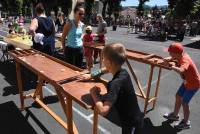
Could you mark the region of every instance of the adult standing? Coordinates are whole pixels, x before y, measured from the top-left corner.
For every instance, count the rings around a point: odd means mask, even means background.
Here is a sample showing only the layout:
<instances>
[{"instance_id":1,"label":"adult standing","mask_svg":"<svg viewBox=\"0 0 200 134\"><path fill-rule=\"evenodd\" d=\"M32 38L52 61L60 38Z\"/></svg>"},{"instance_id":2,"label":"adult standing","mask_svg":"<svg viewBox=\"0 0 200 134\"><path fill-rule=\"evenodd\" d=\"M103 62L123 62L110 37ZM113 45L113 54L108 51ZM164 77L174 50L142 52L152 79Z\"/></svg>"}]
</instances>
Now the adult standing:
<instances>
[{"instance_id":1,"label":"adult standing","mask_svg":"<svg viewBox=\"0 0 200 134\"><path fill-rule=\"evenodd\" d=\"M65 16L64 13L60 12L62 13L59 13L56 21L55 24L56 25L58 26L57 32L59 33L63 31L63 28L66 22L65 20Z\"/></svg>"},{"instance_id":2,"label":"adult standing","mask_svg":"<svg viewBox=\"0 0 200 134\"><path fill-rule=\"evenodd\" d=\"M18 22L19 26L24 26L24 16L23 18L22 14L20 14Z\"/></svg>"},{"instance_id":3,"label":"adult standing","mask_svg":"<svg viewBox=\"0 0 200 134\"><path fill-rule=\"evenodd\" d=\"M62 47L63 47L66 59L67 62L81 68L82 67L83 55L83 43L82 39L83 33L84 25L81 21L82 17L83 18L85 11L83 6L81 5L76 5L74 9L74 19L67 22L66 23L63 30L62 37L61 42L62 40ZM66 39L67 36L67 41Z\"/></svg>"},{"instance_id":4,"label":"adult standing","mask_svg":"<svg viewBox=\"0 0 200 134\"><path fill-rule=\"evenodd\" d=\"M97 28L97 33L96 33L98 38L98 42L104 44L105 44L105 39L106 41L105 35L107 32L107 24L104 20L101 14L97 14L98 27ZM94 51L94 60L96 63L96 59L98 58L98 51Z\"/></svg>"},{"instance_id":5,"label":"adult standing","mask_svg":"<svg viewBox=\"0 0 200 134\"><path fill-rule=\"evenodd\" d=\"M50 17L48 17L45 15L45 11L44 7L42 3L38 3L36 7L36 11L37 17L33 19L29 28L30 32L33 36L33 48L40 51L48 54L51 55L54 53L55 47L55 25L53 21Z\"/></svg>"}]
</instances>

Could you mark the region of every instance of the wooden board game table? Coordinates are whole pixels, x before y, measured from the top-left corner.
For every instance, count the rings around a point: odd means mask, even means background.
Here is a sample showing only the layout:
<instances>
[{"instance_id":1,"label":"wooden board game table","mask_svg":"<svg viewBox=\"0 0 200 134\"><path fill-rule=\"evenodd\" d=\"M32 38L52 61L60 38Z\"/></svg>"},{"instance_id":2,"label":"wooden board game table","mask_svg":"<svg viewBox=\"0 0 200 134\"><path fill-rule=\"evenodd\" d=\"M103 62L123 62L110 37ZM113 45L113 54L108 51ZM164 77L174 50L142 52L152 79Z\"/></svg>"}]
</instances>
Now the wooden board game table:
<instances>
[{"instance_id":1,"label":"wooden board game table","mask_svg":"<svg viewBox=\"0 0 200 134\"><path fill-rule=\"evenodd\" d=\"M158 94L162 69L172 70L171 69L171 67L173 63L167 62L161 57L154 54L150 54L132 50L128 49L126 49L126 54L127 58L126 63L127 64L132 76L136 83L139 92L136 92L136 95L144 99L144 112L146 115L148 105L153 102L153 106L152 109L156 108L155 107ZM129 60L131 60L146 64L150 66L150 70L147 87L146 94L140 83L134 71L133 67L129 62ZM150 97L151 89L151 85L154 73L154 70L156 67L159 68L156 85L156 88L152 97ZM101 52L101 51L104 47L105 46L100 44L96 44L92 46L85 46L87 47L98 51ZM102 62L102 55L100 59L100 65Z\"/></svg>"},{"instance_id":2,"label":"wooden board game table","mask_svg":"<svg viewBox=\"0 0 200 134\"><path fill-rule=\"evenodd\" d=\"M33 43L32 42L32 37L27 35L23 36L23 35L18 36L20 35L11 35L13 36L9 35L8 36L3 38L3 39L6 43L11 44L18 48L25 49L30 49Z\"/></svg>"},{"instance_id":3,"label":"wooden board game table","mask_svg":"<svg viewBox=\"0 0 200 134\"><path fill-rule=\"evenodd\" d=\"M31 49L32 45L33 45L32 38L32 37L28 35L22 36L24 35L8 35L8 36L3 38L4 42L9 43L7 44L11 44L17 48L26 49ZM56 48L61 48L62 45L60 40L56 40L55 45Z\"/></svg>"},{"instance_id":4,"label":"wooden board game table","mask_svg":"<svg viewBox=\"0 0 200 134\"><path fill-rule=\"evenodd\" d=\"M84 71L78 68L59 60L48 55L42 53L33 49L26 50L13 50L8 53L13 57L16 62L16 68L18 88L20 97L22 111L25 108L24 103L24 99L32 98L36 102L45 110L61 125L67 130L68 134L78 134L78 130L73 122L72 109L72 101L76 102L86 109L94 109L94 117L93 130L93 134L97 134L98 112L94 106L93 101L89 93L91 88L97 86L101 88L102 92L103 93L107 92L103 81L92 81L82 82L76 78L81 75L82 75L88 72ZM67 119L67 123L64 121L43 102L43 86L44 82L47 82L54 86L58 97L62 107ZM25 66L32 71L38 76L38 82L36 88L33 93L28 94L24 95L23 85L21 73L21 66Z\"/></svg>"}]
</instances>

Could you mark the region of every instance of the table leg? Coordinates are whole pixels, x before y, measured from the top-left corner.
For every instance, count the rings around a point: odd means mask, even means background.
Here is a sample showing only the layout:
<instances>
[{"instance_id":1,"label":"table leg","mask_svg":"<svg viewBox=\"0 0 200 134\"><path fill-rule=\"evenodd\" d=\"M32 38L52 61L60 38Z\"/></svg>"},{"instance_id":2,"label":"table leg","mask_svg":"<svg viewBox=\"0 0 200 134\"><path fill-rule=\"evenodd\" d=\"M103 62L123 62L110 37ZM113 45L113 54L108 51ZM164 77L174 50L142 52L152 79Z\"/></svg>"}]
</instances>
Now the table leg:
<instances>
[{"instance_id":1,"label":"table leg","mask_svg":"<svg viewBox=\"0 0 200 134\"><path fill-rule=\"evenodd\" d=\"M159 68L158 78L156 87L155 96L153 97L157 97L156 98L153 102L153 108L155 108L157 98L159 88L160 82L161 72L162 74L162 68Z\"/></svg>"},{"instance_id":2,"label":"table leg","mask_svg":"<svg viewBox=\"0 0 200 134\"><path fill-rule=\"evenodd\" d=\"M66 105L67 113L66 111L67 115L67 120L68 130L68 134L74 134L73 127L73 121L72 106L72 99L69 95L66 100L67 101Z\"/></svg>"},{"instance_id":3,"label":"table leg","mask_svg":"<svg viewBox=\"0 0 200 134\"><path fill-rule=\"evenodd\" d=\"M67 119L68 119L67 114L67 112L68 108L67 110L65 100L64 97L66 96L62 95L63 94L59 91L58 90L57 88L56 90L57 94L59 99L64 112ZM73 127L74 131L73 129L74 133L74 134L78 134L78 130L75 124L73 122ZM68 130L68 129L67 128L67 130Z\"/></svg>"},{"instance_id":4,"label":"table leg","mask_svg":"<svg viewBox=\"0 0 200 134\"><path fill-rule=\"evenodd\" d=\"M102 65L103 57L101 53L101 51L99 51L100 61L100 68L102 68Z\"/></svg>"},{"instance_id":5,"label":"table leg","mask_svg":"<svg viewBox=\"0 0 200 134\"><path fill-rule=\"evenodd\" d=\"M93 134L97 134L98 132L98 110L95 106L94 108L94 112L93 121Z\"/></svg>"},{"instance_id":6,"label":"table leg","mask_svg":"<svg viewBox=\"0 0 200 134\"><path fill-rule=\"evenodd\" d=\"M38 77L38 83L35 92L34 92L34 99L38 94L41 95L41 92L42 92L43 81L41 77ZM41 96L40 96L41 97ZM41 98L40 99L41 99Z\"/></svg>"},{"instance_id":7,"label":"table leg","mask_svg":"<svg viewBox=\"0 0 200 134\"><path fill-rule=\"evenodd\" d=\"M154 67L152 64L151 66L149 78L147 90L147 93L145 101L144 111L145 115L147 111L147 107L149 103L148 101L149 101L150 92L151 88L151 84L153 76Z\"/></svg>"},{"instance_id":8,"label":"table leg","mask_svg":"<svg viewBox=\"0 0 200 134\"><path fill-rule=\"evenodd\" d=\"M23 91L22 78L21 71L21 67L20 63L16 62L16 68L17 80L18 88L20 96L21 108L21 110L24 110L24 100Z\"/></svg>"}]
</instances>

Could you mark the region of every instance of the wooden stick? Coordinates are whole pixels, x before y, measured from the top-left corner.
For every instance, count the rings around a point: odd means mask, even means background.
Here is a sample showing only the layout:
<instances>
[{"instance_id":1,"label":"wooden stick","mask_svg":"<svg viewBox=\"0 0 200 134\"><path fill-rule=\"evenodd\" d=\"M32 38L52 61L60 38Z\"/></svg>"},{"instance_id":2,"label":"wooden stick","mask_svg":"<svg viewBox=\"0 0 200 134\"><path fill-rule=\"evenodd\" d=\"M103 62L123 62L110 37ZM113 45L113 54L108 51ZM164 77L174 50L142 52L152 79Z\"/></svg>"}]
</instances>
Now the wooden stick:
<instances>
[{"instance_id":1,"label":"wooden stick","mask_svg":"<svg viewBox=\"0 0 200 134\"><path fill-rule=\"evenodd\" d=\"M148 104L150 92L151 88L151 84L153 75L153 71L154 67L152 64L151 66L149 78L147 91L147 95L145 100L144 113L145 115L147 111L147 107L149 103Z\"/></svg>"},{"instance_id":2,"label":"wooden stick","mask_svg":"<svg viewBox=\"0 0 200 134\"><path fill-rule=\"evenodd\" d=\"M93 123L93 134L97 134L98 132L98 110L95 105L94 110Z\"/></svg>"},{"instance_id":3,"label":"wooden stick","mask_svg":"<svg viewBox=\"0 0 200 134\"><path fill-rule=\"evenodd\" d=\"M20 95L21 109L22 110L24 110L24 99L23 92L22 79L21 71L21 67L20 63L16 62L16 70L17 76L18 90Z\"/></svg>"},{"instance_id":4,"label":"wooden stick","mask_svg":"<svg viewBox=\"0 0 200 134\"><path fill-rule=\"evenodd\" d=\"M142 98L146 98L146 96L143 89L142 88L142 87L135 73L128 60L127 58L126 61L126 62L131 73L133 77L140 92L140 94L144 97Z\"/></svg>"},{"instance_id":5,"label":"wooden stick","mask_svg":"<svg viewBox=\"0 0 200 134\"><path fill-rule=\"evenodd\" d=\"M159 70L157 82L156 89L154 97L158 98L157 97L159 88L161 75L162 71L162 68L159 68ZM156 102L156 98L153 102L153 108L155 108Z\"/></svg>"}]
</instances>

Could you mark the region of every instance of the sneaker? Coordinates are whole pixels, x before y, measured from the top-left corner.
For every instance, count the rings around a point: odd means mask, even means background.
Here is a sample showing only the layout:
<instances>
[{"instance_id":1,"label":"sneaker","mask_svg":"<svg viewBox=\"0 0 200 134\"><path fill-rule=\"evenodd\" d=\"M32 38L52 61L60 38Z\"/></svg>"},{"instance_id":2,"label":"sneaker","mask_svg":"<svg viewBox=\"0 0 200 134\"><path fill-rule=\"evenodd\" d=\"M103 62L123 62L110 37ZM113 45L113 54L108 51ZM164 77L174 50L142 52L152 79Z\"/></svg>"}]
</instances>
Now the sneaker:
<instances>
[{"instance_id":1,"label":"sneaker","mask_svg":"<svg viewBox=\"0 0 200 134\"><path fill-rule=\"evenodd\" d=\"M179 115L175 116L173 112L171 113L167 113L163 115L163 117L169 120L176 121L180 120L179 119Z\"/></svg>"},{"instance_id":2,"label":"sneaker","mask_svg":"<svg viewBox=\"0 0 200 134\"><path fill-rule=\"evenodd\" d=\"M183 119L181 122L173 126L176 128L181 130L186 129L192 128L191 127L190 121L185 122Z\"/></svg>"}]
</instances>

